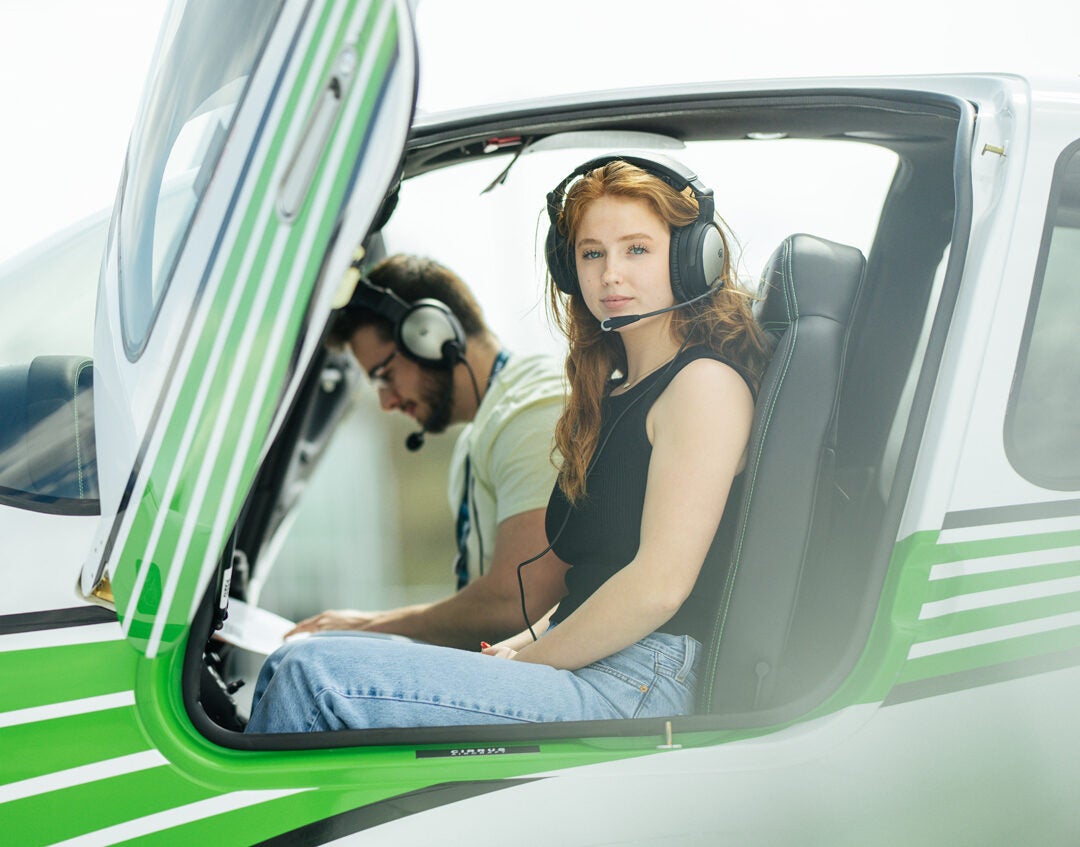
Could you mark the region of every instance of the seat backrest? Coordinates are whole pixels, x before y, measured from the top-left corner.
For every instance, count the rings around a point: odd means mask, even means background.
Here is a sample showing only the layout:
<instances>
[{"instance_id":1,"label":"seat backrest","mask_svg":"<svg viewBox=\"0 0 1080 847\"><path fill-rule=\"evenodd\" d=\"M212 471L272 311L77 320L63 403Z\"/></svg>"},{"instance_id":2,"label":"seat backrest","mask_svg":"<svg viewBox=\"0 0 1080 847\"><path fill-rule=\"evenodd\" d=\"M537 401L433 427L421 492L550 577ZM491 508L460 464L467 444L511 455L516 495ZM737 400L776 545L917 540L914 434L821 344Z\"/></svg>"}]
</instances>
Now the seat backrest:
<instances>
[{"instance_id":1,"label":"seat backrest","mask_svg":"<svg viewBox=\"0 0 1080 847\"><path fill-rule=\"evenodd\" d=\"M772 255L763 274L759 321L776 343L758 395L730 564L703 668L700 712L743 713L772 707L783 688L784 657L798 598L810 590L828 589L806 584L821 575L810 572L815 534L828 518L823 514L832 495L831 475L835 437L835 418L851 313L861 284L866 262L860 250L810 235L798 234L788 237Z\"/></svg>"},{"instance_id":2,"label":"seat backrest","mask_svg":"<svg viewBox=\"0 0 1080 847\"><path fill-rule=\"evenodd\" d=\"M95 513L98 495L93 400L93 369L89 358L75 356L38 356L28 365L0 366L0 495L15 505L47 511Z\"/></svg>"}]
</instances>

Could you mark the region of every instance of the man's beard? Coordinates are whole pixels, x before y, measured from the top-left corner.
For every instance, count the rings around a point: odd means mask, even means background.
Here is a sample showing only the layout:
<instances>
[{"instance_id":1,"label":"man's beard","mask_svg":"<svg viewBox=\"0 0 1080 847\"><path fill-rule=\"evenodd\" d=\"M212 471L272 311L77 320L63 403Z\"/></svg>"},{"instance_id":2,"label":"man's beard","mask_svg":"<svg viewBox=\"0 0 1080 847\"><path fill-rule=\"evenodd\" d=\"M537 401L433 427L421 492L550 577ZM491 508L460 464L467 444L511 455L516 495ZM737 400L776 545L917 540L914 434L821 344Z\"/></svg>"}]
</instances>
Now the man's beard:
<instances>
[{"instance_id":1,"label":"man's beard","mask_svg":"<svg viewBox=\"0 0 1080 847\"><path fill-rule=\"evenodd\" d=\"M427 432L436 434L444 432L450 423L454 397L453 371L448 370L425 370L420 392L420 399L430 409L426 420L420 422Z\"/></svg>"}]
</instances>

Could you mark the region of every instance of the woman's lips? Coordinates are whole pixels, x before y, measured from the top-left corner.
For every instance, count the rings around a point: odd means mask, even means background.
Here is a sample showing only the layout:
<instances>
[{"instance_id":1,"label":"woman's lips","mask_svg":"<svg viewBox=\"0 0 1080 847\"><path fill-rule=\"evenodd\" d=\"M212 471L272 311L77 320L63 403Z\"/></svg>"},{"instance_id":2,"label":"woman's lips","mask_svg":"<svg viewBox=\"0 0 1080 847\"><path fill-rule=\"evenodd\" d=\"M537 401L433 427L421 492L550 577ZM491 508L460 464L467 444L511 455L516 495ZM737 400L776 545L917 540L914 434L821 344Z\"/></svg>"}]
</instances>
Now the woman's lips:
<instances>
[{"instance_id":1,"label":"woman's lips","mask_svg":"<svg viewBox=\"0 0 1080 847\"><path fill-rule=\"evenodd\" d=\"M601 302L607 309L612 310L618 309L632 302L632 298L621 296L615 296L611 297L602 298Z\"/></svg>"}]
</instances>

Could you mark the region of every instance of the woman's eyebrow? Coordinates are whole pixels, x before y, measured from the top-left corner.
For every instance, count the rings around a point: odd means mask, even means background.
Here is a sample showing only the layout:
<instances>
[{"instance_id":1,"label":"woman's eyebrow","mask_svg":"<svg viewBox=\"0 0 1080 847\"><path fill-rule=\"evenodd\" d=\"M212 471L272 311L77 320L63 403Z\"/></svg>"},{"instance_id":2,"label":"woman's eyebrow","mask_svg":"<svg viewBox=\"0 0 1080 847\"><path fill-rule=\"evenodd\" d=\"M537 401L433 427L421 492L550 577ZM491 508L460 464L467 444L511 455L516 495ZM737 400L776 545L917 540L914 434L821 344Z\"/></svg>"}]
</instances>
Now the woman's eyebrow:
<instances>
[{"instance_id":1,"label":"woman's eyebrow","mask_svg":"<svg viewBox=\"0 0 1080 847\"><path fill-rule=\"evenodd\" d=\"M619 242L638 240L654 240L652 235L645 233L633 233L620 236L615 240ZM599 239L590 237L583 237L576 240L576 244L595 243L602 243Z\"/></svg>"}]
</instances>

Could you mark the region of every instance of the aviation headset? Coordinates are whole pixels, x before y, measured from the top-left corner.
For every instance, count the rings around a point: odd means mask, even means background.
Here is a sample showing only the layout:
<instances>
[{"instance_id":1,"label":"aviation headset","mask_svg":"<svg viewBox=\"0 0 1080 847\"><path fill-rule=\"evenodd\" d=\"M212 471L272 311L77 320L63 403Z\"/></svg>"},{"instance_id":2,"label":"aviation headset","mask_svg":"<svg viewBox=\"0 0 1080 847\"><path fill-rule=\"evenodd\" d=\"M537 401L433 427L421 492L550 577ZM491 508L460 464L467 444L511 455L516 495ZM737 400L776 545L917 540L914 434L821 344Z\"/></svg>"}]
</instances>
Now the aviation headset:
<instances>
[{"instance_id":1,"label":"aviation headset","mask_svg":"<svg viewBox=\"0 0 1080 847\"><path fill-rule=\"evenodd\" d=\"M426 366L447 369L453 368L464 355L466 343L465 333L459 320L442 301L432 298L424 298L408 303L393 291L374 285L362 274L347 308L364 308L384 317L393 325L394 341L403 354L414 361Z\"/></svg>"},{"instance_id":2,"label":"aviation headset","mask_svg":"<svg viewBox=\"0 0 1080 847\"><path fill-rule=\"evenodd\" d=\"M636 166L656 177L680 192L690 187L698 204L698 218L686 226L672 228L670 247L670 273L672 292L677 301L689 301L703 296L713 289L723 272L724 260L724 242L714 218L714 200L712 190L704 185L693 172L680 163L661 154L616 153L594 158L578 167L547 195L547 208L550 224L545 246L545 254L550 274L560 291L571 295L581 294L572 247L565 236L559 231L558 218L563 206L566 188L576 178L613 161L623 161Z\"/></svg>"}]
</instances>

